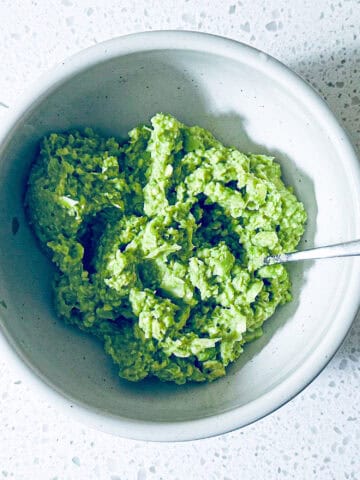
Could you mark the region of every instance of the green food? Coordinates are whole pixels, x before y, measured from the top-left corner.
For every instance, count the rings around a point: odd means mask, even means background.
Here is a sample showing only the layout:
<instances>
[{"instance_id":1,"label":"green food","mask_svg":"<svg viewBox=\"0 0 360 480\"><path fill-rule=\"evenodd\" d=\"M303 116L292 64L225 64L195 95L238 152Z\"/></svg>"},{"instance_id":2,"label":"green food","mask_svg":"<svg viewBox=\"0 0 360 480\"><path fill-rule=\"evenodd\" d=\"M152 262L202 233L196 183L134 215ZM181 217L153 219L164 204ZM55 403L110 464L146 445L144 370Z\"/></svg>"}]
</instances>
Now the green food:
<instances>
[{"instance_id":1,"label":"green food","mask_svg":"<svg viewBox=\"0 0 360 480\"><path fill-rule=\"evenodd\" d=\"M68 322L98 337L119 369L119 376L135 382L149 376L180 384L190 381L210 381L225 375L225 367L240 356L244 344L262 335L263 322L273 314L277 306L291 300L289 275L283 265L260 267L263 256L294 250L303 234L306 214L303 206L281 179L280 166L270 157L262 155L246 155L231 147L225 147L207 131L197 126L187 127L170 115L158 114L151 119L151 126L141 126L132 130L126 143L121 144L113 138L104 138L89 129L63 134L52 133L42 140L40 153L31 170L26 198L28 217L38 239L57 268L54 284L55 303L58 314Z\"/></svg>"}]
</instances>

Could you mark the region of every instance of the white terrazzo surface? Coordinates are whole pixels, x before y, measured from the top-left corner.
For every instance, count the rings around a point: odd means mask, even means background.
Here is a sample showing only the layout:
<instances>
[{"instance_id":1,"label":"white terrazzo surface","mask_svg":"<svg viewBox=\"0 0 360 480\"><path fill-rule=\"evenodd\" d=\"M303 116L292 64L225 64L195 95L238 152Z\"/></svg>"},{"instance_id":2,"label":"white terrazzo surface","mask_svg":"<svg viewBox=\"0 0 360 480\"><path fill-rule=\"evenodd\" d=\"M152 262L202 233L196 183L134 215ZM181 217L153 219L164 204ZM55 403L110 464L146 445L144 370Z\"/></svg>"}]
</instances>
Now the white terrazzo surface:
<instances>
[{"instance_id":1,"label":"white terrazzo surface","mask_svg":"<svg viewBox=\"0 0 360 480\"><path fill-rule=\"evenodd\" d=\"M360 320L358 316L346 341L326 369L303 393L274 414L240 431L217 438L184 444L149 444L121 439L91 430L62 415L29 387L26 378L21 377L0 353L0 479L49 480L78 479L137 480L164 479L251 480L291 478L302 479L360 479ZM65 57L83 48L118 35L141 30L178 28L200 30L232 37L262 49L284 62L309 81L325 98L360 147L360 2L353 0L221 0L137 0L0 0L0 121L7 115L17 97L42 73Z\"/></svg>"}]
</instances>

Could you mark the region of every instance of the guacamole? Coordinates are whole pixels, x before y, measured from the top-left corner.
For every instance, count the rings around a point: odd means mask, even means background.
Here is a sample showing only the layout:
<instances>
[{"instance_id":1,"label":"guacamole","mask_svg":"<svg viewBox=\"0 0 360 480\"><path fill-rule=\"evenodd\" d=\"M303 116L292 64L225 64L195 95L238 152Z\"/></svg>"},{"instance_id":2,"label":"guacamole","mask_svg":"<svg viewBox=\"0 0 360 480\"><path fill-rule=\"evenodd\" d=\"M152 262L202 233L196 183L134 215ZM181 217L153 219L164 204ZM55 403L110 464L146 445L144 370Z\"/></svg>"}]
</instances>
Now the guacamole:
<instances>
[{"instance_id":1,"label":"guacamole","mask_svg":"<svg viewBox=\"0 0 360 480\"><path fill-rule=\"evenodd\" d=\"M40 152L31 169L25 203L29 221L40 243L55 266L54 295L56 310L64 320L99 338L119 370L120 377L132 381L138 381L150 376L180 384L190 381L211 381L225 375L227 365L240 357L244 344L262 335L262 325L274 312L277 306L291 300L289 275L283 265L261 266L262 257L294 250L303 234L306 214L303 206L282 180L280 165L269 156L242 153L233 147L226 147L200 126L188 127L170 115L156 114L149 124L134 128L125 142L101 136L90 129L48 135L41 142Z\"/></svg>"}]
</instances>

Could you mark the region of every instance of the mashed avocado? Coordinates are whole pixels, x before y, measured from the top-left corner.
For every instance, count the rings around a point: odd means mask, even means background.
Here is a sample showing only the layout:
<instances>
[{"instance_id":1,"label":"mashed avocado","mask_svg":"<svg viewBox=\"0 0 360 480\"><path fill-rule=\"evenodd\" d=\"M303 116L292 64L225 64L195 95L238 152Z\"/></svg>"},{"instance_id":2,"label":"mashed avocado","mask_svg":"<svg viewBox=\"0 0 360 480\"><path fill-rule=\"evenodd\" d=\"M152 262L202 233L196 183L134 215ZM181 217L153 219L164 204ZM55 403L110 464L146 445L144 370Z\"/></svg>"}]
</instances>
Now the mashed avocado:
<instances>
[{"instance_id":1,"label":"mashed avocado","mask_svg":"<svg viewBox=\"0 0 360 480\"><path fill-rule=\"evenodd\" d=\"M294 250L303 234L306 215L303 206L281 179L281 167L269 156L242 153L232 147L225 147L207 131L197 126L187 127L170 115L158 114L152 118L150 126L143 125L132 130L125 144L113 138L105 138L89 129L63 134L53 133L43 139L39 155L31 169L26 197L28 217L36 236L57 268L54 283L55 306L58 314L68 322L98 337L119 369L119 376L135 382L149 376L180 384L190 381L210 381L225 375L225 367L240 356L244 344L262 335L263 322L273 314L277 306L291 300L289 276L284 266L276 265L259 268L263 256Z\"/></svg>"}]
</instances>

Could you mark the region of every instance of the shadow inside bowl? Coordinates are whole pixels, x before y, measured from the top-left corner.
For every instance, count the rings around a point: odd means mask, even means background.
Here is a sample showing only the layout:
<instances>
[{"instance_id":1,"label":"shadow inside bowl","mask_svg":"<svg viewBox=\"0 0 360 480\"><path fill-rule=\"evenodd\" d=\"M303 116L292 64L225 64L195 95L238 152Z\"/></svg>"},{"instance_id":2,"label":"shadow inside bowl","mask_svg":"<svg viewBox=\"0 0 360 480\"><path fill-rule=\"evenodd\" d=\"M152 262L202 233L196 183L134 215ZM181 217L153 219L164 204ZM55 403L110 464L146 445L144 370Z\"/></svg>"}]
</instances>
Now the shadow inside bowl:
<instances>
[{"instance_id":1,"label":"shadow inside bowl","mask_svg":"<svg viewBox=\"0 0 360 480\"><path fill-rule=\"evenodd\" d=\"M309 218L305 234L298 248L312 247L315 236L317 209L313 183L285 153L267 148L255 142L247 132L247 119L231 109L230 96L219 109L215 95L209 93L201 81L206 76L213 76L220 95L226 96L226 87L217 68L210 72L204 56L194 54L193 76L188 68L175 66L170 53L153 52L147 56L135 54L124 57L118 63L113 60L89 69L59 86L22 119L22 127L17 130L1 153L0 173L4 187L0 192L0 205L7 205L2 211L2 223L0 227L0 247L5 256L0 266L0 297L10 306L3 314L3 327L25 361L51 386L72 401L113 415L155 421L182 421L214 415L240 406L252 400L258 393L235 386L231 379L236 375L264 349L274 335L296 312L310 263L299 263L289 266L293 287L293 301L277 310L271 319L266 322L263 337L245 347L241 358L229 368L227 376L211 384L190 384L181 386L150 380L135 384L118 379L116 369L105 355L98 341L64 324L53 313L51 294L52 268L39 250L24 217L22 201L27 175L40 138L52 131L64 131L72 128L89 126L106 135L124 137L133 126L148 121L157 112L168 112L187 124L198 124L208 129L226 145L233 145L246 152L262 153L274 156L281 164L285 182L293 186L298 197L305 205ZM14 217L20 222L20 227L14 237L12 226ZM178 55L177 63L186 65L189 60ZM267 389L280 380L275 377L268 382ZM189 403L196 407L188 408ZM276 356L275 350L270 354Z\"/></svg>"}]
</instances>

